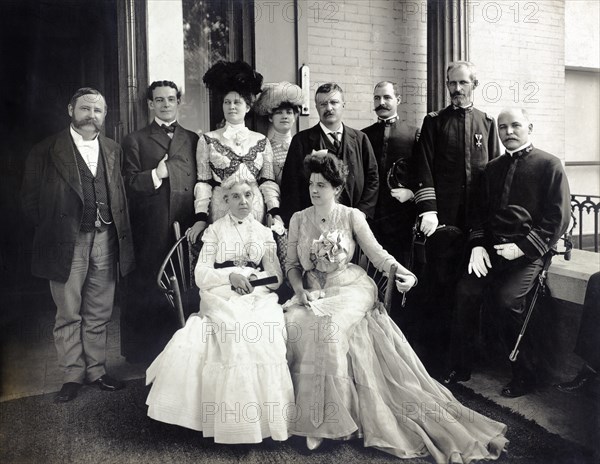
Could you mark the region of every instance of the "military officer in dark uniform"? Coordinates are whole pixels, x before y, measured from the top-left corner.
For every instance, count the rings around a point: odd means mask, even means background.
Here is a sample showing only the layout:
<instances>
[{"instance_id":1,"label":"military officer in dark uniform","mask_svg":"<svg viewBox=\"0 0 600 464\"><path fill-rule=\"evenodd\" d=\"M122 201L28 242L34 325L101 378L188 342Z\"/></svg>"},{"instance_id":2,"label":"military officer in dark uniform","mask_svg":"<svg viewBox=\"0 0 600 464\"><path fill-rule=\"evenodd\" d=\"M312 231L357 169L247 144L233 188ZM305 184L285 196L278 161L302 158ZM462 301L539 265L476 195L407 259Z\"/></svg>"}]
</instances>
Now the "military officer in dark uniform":
<instances>
[{"instance_id":1,"label":"military officer in dark uniform","mask_svg":"<svg viewBox=\"0 0 600 464\"><path fill-rule=\"evenodd\" d=\"M198 135L180 126L177 121L178 109L181 102L181 92L172 81L155 81L147 89L147 99L149 107L154 113L154 120L147 126L128 135L123 142L125 160L124 173L127 188L138 268L128 281L128 302L121 315L122 354L131 362L150 361L160 352L178 326L174 315L165 307L166 299L157 288L156 279L160 265L174 242L173 223L179 221L182 232L194 224L194 188L196 177L196 151Z\"/></svg>"},{"instance_id":2,"label":"military officer in dark uniform","mask_svg":"<svg viewBox=\"0 0 600 464\"><path fill-rule=\"evenodd\" d=\"M533 127L526 112L521 109L508 109L501 112L498 118L499 135L507 153L490 162L483 173L481 195L472 217L469 237L470 257L466 273L458 284L456 308L453 320L453 333L451 351L453 369L445 383L468 379L471 373L475 332L484 289L489 289L492 293L488 303L495 321L492 327L500 327L499 338L508 356L518 337L526 312L526 298L543 266L543 259L567 229L571 213L569 185L560 160L554 156L534 147L529 140ZM536 379L530 338L527 331L519 347L520 353L512 364L513 378L502 390L502 396L517 397L528 393L535 387Z\"/></svg>"},{"instance_id":3,"label":"military officer in dark uniform","mask_svg":"<svg viewBox=\"0 0 600 464\"><path fill-rule=\"evenodd\" d=\"M420 129L409 125L398 117L397 108L401 101L401 98L397 84L385 80L375 85L373 97L374 108L379 120L374 124L362 130L370 140L378 163L380 184L375 211L371 226L376 237L383 247L406 266L409 257L415 213L412 190L414 182L413 155Z\"/></svg>"},{"instance_id":4,"label":"military officer in dark uniform","mask_svg":"<svg viewBox=\"0 0 600 464\"><path fill-rule=\"evenodd\" d=\"M420 222L420 229L427 237L427 266L422 276L419 294L423 296L421 303L423 320L426 325L421 332L430 353L424 354L426 366L433 370L442 369L442 365L431 365L444 358L449 338L449 327L456 282L460 276L460 265L465 256L464 241L460 238L465 232L466 221L472 208L473 200L478 197L479 178L488 161L498 156L500 152L494 119L473 107L473 92L478 84L475 67L471 62L459 61L448 64L446 85L451 98L451 105L439 111L428 114L424 119L416 154L417 180L415 202Z\"/></svg>"}]
</instances>

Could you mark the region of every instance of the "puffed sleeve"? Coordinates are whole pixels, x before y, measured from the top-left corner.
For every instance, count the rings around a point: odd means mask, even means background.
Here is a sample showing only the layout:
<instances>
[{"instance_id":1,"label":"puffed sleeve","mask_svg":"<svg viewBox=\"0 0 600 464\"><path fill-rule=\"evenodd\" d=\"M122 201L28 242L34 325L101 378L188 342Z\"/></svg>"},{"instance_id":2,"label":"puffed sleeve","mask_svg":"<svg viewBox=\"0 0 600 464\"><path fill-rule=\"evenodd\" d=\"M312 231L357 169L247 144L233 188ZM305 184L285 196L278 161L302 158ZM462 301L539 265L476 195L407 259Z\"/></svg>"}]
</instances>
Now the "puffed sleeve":
<instances>
[{"instance_id":1,"label":"puffed sleeve","mask_svg":"<svg viewBox=\"0 0 600 464\"><path fill-rule=\"evenodd\" d=\"M268 139L265 138L265 148L263 154L263 164L259 176L259 187L264 199L267 211L272 214L279 214L280 198L280 189L275 179L274 169L273 152L271 145Z\"/></svg>"},{"instance_id":2,"label":"puffed sleeve","mask_svg":"<svg viewBox=\"0 0 600 464\"><path fill-rule=\"evenodd\" d=\"M212 185L211 187L212 173L210 167L210 154L206 136L204 135L199 138L196 152L197 170L197 182L194 188L194 207L196 215L200 214L207 215L212 194Z\"/></svg>"},{"instance_id":3,"label":"puffed sleeve","mask_svg":"<svg viewBox=\"0 0 600 464\"><path fill-rule=\"evenodd\" d=\"M358 244L369 259L378 270L389 273L391 266L396 264L397 268L396 275L410 275L416 278L416 276L395 260L393 256L386 251L377 241L367 222L365 215L359 210L353 208L351 212L351 222L354 236Z\"/></svg>"}]
</instances>

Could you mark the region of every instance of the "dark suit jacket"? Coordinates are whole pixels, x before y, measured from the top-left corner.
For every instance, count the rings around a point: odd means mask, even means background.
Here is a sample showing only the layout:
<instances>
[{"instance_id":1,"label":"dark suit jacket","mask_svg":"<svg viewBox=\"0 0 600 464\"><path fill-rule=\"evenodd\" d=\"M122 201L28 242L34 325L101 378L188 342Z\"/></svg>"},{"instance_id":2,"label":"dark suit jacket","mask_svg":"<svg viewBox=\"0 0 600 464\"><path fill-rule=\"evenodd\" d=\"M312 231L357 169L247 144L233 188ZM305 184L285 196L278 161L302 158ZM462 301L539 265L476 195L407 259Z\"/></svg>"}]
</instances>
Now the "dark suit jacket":
<instances>
[{"instance_id":1,"label":"dark suit jacket","mask_svg":"<svg viewBox=\"0 0 600 464\"><path fill-rule=\"evenodd\" d=\"M377 200L379 181L377 162L370 143L368 139L364 133L344 125L344 129L341 144L341 157L348 168L348 174L344 191L341 196L340 202L363 211L368 217L372 218ZM311 202L308 187L309 176L305 173L303 165L304 158L314 150L329 149L329 143L319 124L298 133L292 139L282 173L281 196L281 216L287 224L294 213L311 206Z\"/></svg>"},{"instance_id":2,"label":"dark suit jacket","mask_svg":"<svg viewBox=\"0 0 600 464\"><path fill-rule=\"evenodd\" d=\"M77 237L79 233L83 213L84 203L82 187L76 162L73 142L68 129L37 143L27 158L22 190L22 204L24 213L35 225L32 255L32 274L38 277L61 282L67 282L69 276ZM119 250L119 265L122 276L128 274L135 266L132 238L123 179L121 175L122 159L122 149L116 142L99 134L99 142L105 165L111 211L118 238Z\"/></svg>"},{"instance_id":3,"label":"dark suit jacket","mask_svg":"<svg viewBox=\"0 0 600 464\"><path fill-rule=\"evenodd\" d=\"M136 257L141 272L156 273L166 253L174 243L172 224L177 220L181 225L183 233L194 222L194 188L196 180L196 160L195 155L198 139L196 134L178 126L171 140L166 133L154 120L150 125L128 135L123 142L124 158L124 166L123 175L125 179L130 207ZM151 173L166 154L170 155L166 163L170 177L163 179L160 188L155 190Z\"/></svg>"}]
</instances>

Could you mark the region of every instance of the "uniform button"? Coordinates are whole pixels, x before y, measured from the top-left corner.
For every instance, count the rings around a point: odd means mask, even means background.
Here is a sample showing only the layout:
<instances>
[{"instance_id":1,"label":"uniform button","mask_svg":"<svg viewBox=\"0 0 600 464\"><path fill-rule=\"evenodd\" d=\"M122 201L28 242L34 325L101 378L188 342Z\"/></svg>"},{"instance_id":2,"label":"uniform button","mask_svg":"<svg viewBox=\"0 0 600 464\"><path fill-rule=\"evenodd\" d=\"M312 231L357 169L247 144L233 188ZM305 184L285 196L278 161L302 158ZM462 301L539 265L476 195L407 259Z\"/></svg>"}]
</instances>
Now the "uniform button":
<instances>
[{"instance_id":1,"label":"uniform button","mask_svg":"<svg viewBox=\"0 0 600 464\"><path fill-rule=\"evenodd\" d=\"M188 176L192 175L188 172L187 174L186 172L187 176Z\"/></svg>"},{"instance_id":2,"label":"uniform button","mask_svg":"<svg viewBox=\"0 0 600 464\"><path fill-rule=\"evenodd\" d=\"M126 235L123 235L119 238L122 240L124 240L126 237Z\"/></svg>"},{"instance_id":3,"label":"uniform button","mask_svg":"<svg viewBox=\"0 0 600 464\"><path fill-rule=\"evenodd\" d=\"M187 187L185 187L185 191L188 191L190 189Z\"/></svg>"}]
</instances>

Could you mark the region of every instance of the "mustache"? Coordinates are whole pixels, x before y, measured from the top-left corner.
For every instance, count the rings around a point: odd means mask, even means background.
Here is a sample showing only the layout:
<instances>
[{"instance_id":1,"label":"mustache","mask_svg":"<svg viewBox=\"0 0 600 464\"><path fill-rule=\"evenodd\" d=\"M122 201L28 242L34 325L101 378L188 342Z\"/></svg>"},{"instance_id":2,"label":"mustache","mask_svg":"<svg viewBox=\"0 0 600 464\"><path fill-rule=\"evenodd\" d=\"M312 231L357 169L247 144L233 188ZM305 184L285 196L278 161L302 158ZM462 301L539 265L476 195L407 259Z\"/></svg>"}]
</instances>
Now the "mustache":
<instances>
[{"instance_id":1,"label":"mustache","mask_svg":"<svg viewBox=\"0 0 600 464\"><path fill-rule=\"evenodd\" d=\"M456 91L452 93L451 92L451 97L462 96L466 95L462 92L460 91Z\"/></svg>"},{"instance_id":2,"label":"mustache","mask_svg":"<svg viewBox=\"0 0 600 464\"><path fill-rule=\"evenodd\" d=\"M382 104L374 108L374 111L385 110L390 110L390 108L385 105Z\"/></svg>"},{"instance_id":3,"label":"mustache","mask_svg":"<svg viewBox=\"0 0 600 464\"><path fill-rule=\"evenodd\" d=\"M91 123L97 130L100 130L102 126L103 125L99 123L93 119L87 118L86 119L78 120L73 120L72 123L74 127L79 128Z\"/></svg>"}]
</instances>

